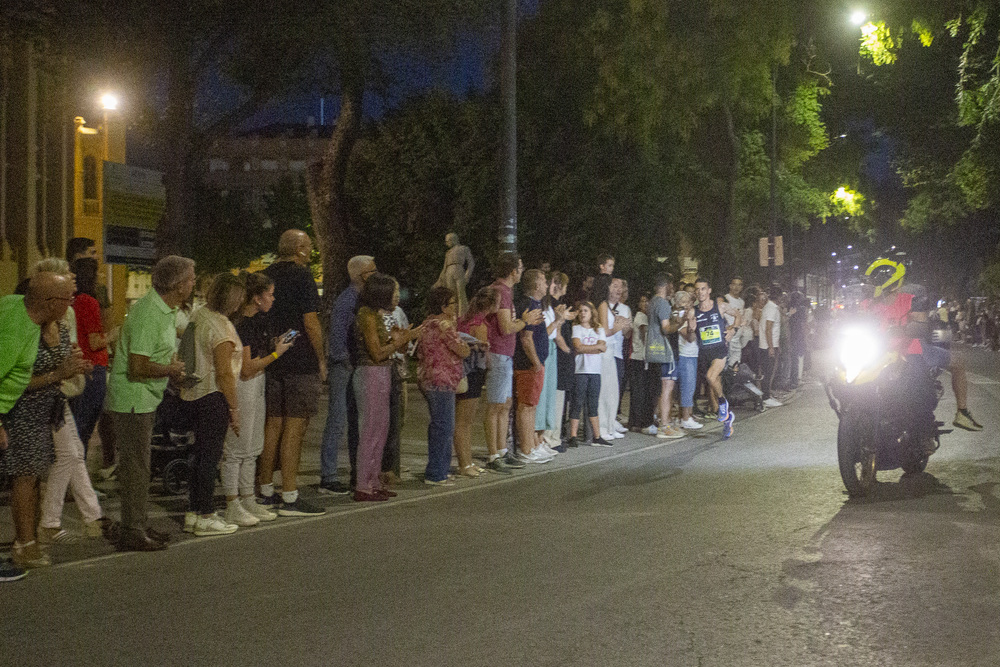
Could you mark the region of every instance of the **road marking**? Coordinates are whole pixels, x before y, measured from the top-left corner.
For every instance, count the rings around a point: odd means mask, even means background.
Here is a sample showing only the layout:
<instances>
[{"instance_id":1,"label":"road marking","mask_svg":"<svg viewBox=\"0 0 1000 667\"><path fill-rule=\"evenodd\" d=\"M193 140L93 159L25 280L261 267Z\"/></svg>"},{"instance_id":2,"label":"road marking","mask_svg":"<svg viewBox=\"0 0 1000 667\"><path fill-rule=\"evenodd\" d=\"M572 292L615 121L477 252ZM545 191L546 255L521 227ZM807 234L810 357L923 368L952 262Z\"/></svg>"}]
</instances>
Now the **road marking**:
<instances>
[{"instance_id":1,"label":"road marking","mask_svg":"<svg viewBox=\"0 0 1000 667\"><path fill-rule=\"evenodd\" d=\"M343 510L331 512L329 507L326 514L312 517L282 517L293 521L276 520L225 536L232 540L271 530L304 525L309 523L368 512L384 510L456 495L542 476L612 461L682 443L694 444L699 447L714 445L724 440L719 427L707 433L675 440L659 440L647 446L558 467L547 467L531 472L525 472L515 475L505 475L494 480L475 483L466 487L426 493L414 497L392 499L386 502L345 505ZM138 555L142 552L127 551L113 553L81 560L53 565L48 570L53 570L72 567L91 567L109 560ZM190 545L211 544L216 540L209 538L192 538L169 545L168 551ZM739 421L746 422L772 411L766 410L762 412L752 412ZM713 441L710 434L719 433Z\"/></svg>"},{"instance_id":2,"label":"road marking","mask_svg":"<svg viewBox=\"0 0 1000 667\"><path fill-rule=\"evenodd\" d=\"M982 386L983 385L1000 385L1000 381L970 372L967 372L968 381L973 384Z\"/></svg>"}]
</instances>

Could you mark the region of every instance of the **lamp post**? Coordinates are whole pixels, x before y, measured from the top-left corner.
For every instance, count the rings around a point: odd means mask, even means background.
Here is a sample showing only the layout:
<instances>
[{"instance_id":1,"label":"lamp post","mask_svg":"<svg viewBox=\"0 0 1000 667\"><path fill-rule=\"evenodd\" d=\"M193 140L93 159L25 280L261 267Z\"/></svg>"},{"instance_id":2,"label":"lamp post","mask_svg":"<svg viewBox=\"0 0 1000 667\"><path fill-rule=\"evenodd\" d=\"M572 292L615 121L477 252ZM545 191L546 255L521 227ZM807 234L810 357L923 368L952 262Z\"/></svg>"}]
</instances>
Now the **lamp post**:
<instances>
[{"instance_id":1,"label":"lamp post","mask_svg":"<svg viewBox=\"0 0 1000 667\"><path fill-rule=\"evenodd\" d=\"M517 252L517 156L516 79L517 70L516 55L517 0L504 0L504 11L501 41L500 87L503 110L502 143L502 208L498 236L500 252Z\"/></svg>"}]
</instances>

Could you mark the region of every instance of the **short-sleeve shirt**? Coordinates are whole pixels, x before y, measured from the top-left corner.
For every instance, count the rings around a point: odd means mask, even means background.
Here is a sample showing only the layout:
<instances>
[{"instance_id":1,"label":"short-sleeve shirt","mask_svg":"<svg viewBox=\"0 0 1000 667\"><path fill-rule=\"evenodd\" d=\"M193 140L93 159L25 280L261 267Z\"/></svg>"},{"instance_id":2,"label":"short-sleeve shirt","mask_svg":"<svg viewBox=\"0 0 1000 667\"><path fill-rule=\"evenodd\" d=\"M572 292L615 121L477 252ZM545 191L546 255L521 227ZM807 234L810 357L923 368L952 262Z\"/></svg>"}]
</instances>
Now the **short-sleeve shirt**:
<instances>
[{"instance_id":1,"label":"short-sleeve shirt","mask_svg":"<svg viewBox=\"0 0 1000 667\"><path fill-rule=\"evenodd\" d=\"M509 310L512 320L517 318L517 314L514 308L512 292L510 287L498 279L491 285L499 291L500 300L498 312L488 315L485 320L490 348L490 352L504 356L513 357L515 352L516 339L517 333L503 334L500 329L498 314L500 310Z\"/></svg>"},{"instance_id":2,"label":"short-sleeve shirt","mask_svg":"<svg viewBox=\"0 0 1000 667\"><path fill-rule=\"evenodd\" d=\"M195 368L194 373L203 379L191 388L182 388L180 397L186 401L194 401L214 392L220 391L217 381L215 359L214 355L216 347L227 342L234 344L230 359L231 369L235 377L239 377L242 366L242 343L232 322L225 316L204 306L196 312L190 323L195 326L194 334L195 346Z\"/></svg>"},{"instance_id":3,"label":"short-sleeve shirt","mask_svg":"<svg viewBox=\"0 0 1000 667\"><path fill-rule=\"evenodd\" d=\"M311 272L306 268L289 261L279 261L263 270L275 282L274 303L268 314L268 332L271 337L277 337L291 329L301 332L287 352L267 367L267 373L274 376L315 374L319 372L319 363L311 342L304 329L304 315L308 313L318 313L320 304L317 286Z\"/></svg>"},{"instance_id":4,"label":"short-sleeve shirt","mask_svg":"<svg viewBox=\"0 0 1000 667\"><path fill-rule=\"evenodd\" d=\"M575 370L576 374L593 374L600 375L601 371L602 359L600 353L578 353L575 357ZM572 331L572 339L579 339L582 345L595 345L602 341L607 341L603 328L599 327L595 328L586 328L581 325L574 325Z\"/></svg>"},{"instance_id":5,"label":"short-sleeve shirt","mask_svg":"<svg viewBox=\"0 0 1000 667\"><path fill-rule=\"evenodd\" d=\"M10 295L0 298L0 364L0 415L4 415L11 410L26 388L31 378L40 343L41 329L28 315L23 295Z\"/></svg>"},{"instance_id":6,"label":"short-sleeve shirt","mask_svg":"<svg viewBox=\"0 0 1000 667\"><path fill-rule=\"evenodd\" d=\"M75 297L72 308L75 313L76 320L77 340L84 357L95 365L107 367L109 363L108 349L91 350L89 339L90 334L103 334L104 330L101 318L101 308L99 302L93 297L84 293L78 293Z\"/></svg>"},{"instance_id":7,"label":"short-sleeve shirt","mask_svg":"<svg viewBox=\"0 0 1000 667\"><path fill-rule=\"evenodd\" d=\"M239 339L244 346L250 346L250 358L258 358L266 356L272 352L271 340L267 332L266 313L259 313L253 316L242 318L235 327Z\"/></svg>"},{"instance_id":8,"label":"short-sleeve shirt","mask_svg":"<svg viewBox=\"0 0 1000 667\"><path fill-rule=\"evenodd\" d=\"M631 356L632 360L645 361L645 341L639 339L641 327L646 327L646 334L648 337L648 325L649 321L647 315L639 310L634 316L633 321L634 343Z\"/></svg>"},{"instance_id":9,"label":"short-sleeve shirt","mask_svg":"<svg viewBox=\"0 0 1000 667\"><path fill-rule=\"evenodd\" d=\"M622 359L624 354L624 331L618 331L607 338L607 344L609 350L615 358ZM631 311L629 307L623 303L612 304L608 303L609 313L608 323L610 327L614 327L614 321L616 317L631 318Z\"/></svg>"},{"instance_id":10,"label":"short-sleeve shirt","mask_svg":"<svg viewBox=\"0 0 1000 667\"><path fill-rule=\"evenodd\" d=\"M655 295L649 305L649 326L647 330L645 360L650 363L673 363L674 359L673 350L662 329L662 321L671 319L672 305L665 299Z\"/></svg>"},{"instance_id":11,"label":"short-sleeve shirt","mask_svg":"<svg viewBox=\"0 0 1000 667\"><path fill-rule=\"evenodd\" d=\"M133 411L140 414L154 412L161 403L169 378L152 378L130 379L128 375L128 361L130 353L147 357L152 363L170 365L176 350L175 308L169 307L155 290L151 290L131 307L123 325L117 342L108 380L108 391L106 409L113 412L129 413Z\"/></svg>"},{"instance_id":12,"label":"short-sleeve shirt","mask_svg":"<svg viewBox=\"0 0 1000 667\"><path fill-rule=\"evenodd\" d=\"M549 338L544 320L536 324L527 326L516 335L516 346L513 361L514 370L532 370L533 365L524 349L521 337L524 332L530 332L539 363L544 364L548 356L549 346ZM521 297L516 306L517 311L521 312L542 309L542 304L540 300L527 297Z\"/></svg>"},{"instance_id":13,"label":"short-sleeve shirt","mask_svg":"<svg viewBox=\"0 0 1000 667\"><path fill-rule=\"evenodd\" d=\"M452 349L459 341L458 329L452 323L444 324L440 317L431 317L424 321L423 333L417 347L418 367L418 379L421 388L425 390L447 390L454 391L463 377L463 361Z\"/></svg>"},{"instance_id":14,"label":"short-sleeve shirt","mask_svg":"<svg viewBox=\"0 0 1000 667\"><path fill-rule=\"evenodd\" d=\"M760 349L768 349L767 332L766 322L770 321L774 322L772 330L772 343L775 348L779 347L781 324L781 318L779 308L774 302L769 300L762 310L760 321L760 328L759 345Z\"/></svg>"}]
</instances>

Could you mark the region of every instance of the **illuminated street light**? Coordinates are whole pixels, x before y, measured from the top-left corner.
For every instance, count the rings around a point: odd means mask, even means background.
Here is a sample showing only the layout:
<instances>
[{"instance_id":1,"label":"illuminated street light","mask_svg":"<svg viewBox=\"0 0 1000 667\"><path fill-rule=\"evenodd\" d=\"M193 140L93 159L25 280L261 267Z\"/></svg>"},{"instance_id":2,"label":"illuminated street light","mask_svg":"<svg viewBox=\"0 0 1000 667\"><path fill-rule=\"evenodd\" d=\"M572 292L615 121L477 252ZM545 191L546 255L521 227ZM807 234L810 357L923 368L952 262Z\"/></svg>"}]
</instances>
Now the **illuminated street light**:
<instances>
[{"instance_id":1,"label":"illuminated street light","mask_svg":"<svg viewBox=\"0 0 1000 667\"><path fill-rule=\"evenodd\" d=\"M850 20L853 25L860 26L867 20L867 14L862 10L855 10L851 15Z\"/></svg>"},{"instance_id":2,"label":"illuminated street light","mask_svg":"<svg viewBox=\"0 0 1000 667\"><path fill-rule=\"evenodd\" d=\"M114 111L118 109L119 100L117 96L111 93L107 93L101 96L100 101L102 108L106 111Z\"/></svg>"},{"instance_id":3,"label":"illuminated street light","mask_svg":"<svg viewBox=\"0 0 1000 667\"><path fill-rule=\"evenodd\" d=\"M837 255L837 253L836 252L832 252L831 255L832 257L836 257Z\"/></svg>"}]
</instances>

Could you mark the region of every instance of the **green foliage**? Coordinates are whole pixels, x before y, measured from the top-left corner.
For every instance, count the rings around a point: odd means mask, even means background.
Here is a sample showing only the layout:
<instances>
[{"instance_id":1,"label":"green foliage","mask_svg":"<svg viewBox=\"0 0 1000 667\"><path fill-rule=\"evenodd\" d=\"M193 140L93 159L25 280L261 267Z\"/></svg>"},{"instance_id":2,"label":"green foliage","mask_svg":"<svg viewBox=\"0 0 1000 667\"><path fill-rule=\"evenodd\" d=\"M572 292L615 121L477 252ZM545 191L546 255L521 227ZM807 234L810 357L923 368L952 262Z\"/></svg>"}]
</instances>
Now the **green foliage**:
<instances>
[{"instance_id":1,"label":"green foliage","mask_svg":"<svg viewBox=\"0 0 1000 667\"><path fill-rule=\"evenodd\" d=\"M868 57L875 65L879 66L892 64L896 62L898 56L897 51L898 46L889 29L883 21L869 22L861 27L862 35L860 49L861 54Z\"/></svg>"},{"instance_id":2,"label":"green foliage","mask_svg":"<svg viewBox=\"0 0 1000 667\"><path fill-rule=\"evenodd\" d=\"M985 296L993 298L1000 298L1000 261L995 261L986 267L980 276L979 283L980 288Z\"/></svg>"}]
</instances>

